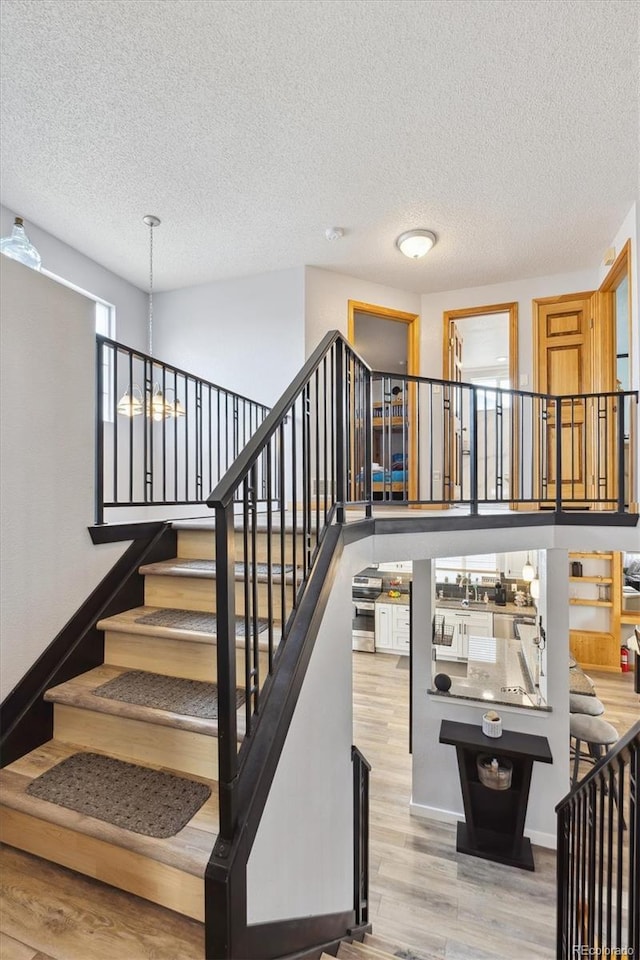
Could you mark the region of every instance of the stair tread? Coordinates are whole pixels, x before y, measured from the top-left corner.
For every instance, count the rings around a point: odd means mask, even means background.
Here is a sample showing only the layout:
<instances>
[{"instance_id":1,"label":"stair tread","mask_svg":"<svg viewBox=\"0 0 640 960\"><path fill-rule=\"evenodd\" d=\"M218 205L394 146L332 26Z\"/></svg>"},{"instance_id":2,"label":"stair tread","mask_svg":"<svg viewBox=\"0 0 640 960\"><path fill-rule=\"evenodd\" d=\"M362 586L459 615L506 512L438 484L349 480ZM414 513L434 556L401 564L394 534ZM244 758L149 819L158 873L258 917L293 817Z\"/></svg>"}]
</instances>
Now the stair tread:
<instances>
[{"instance_id":1,"label":"stair tread","mask_svg":"<svg viewBox=\"0 0 640 960\"><path fill-rule=\"evenodd\" d=\"M172 521L171 526L176 530L215 532L215 517L205 517L203 518L192 518ZM300 511L298 511L295 526L292 511L286 511L284 518L284 532L292 534L296 529L298 533L304 532ZM268 528L268 518L266 512L258 512L255 519L256 529L260 532L266 532ZM271 514L271 531L280 533L281 527L281 521L280 512L274 510ZM244 529L243 519L242 515L236 515L233 529L240 531ZM315 529L315 511L312 515L312 533Z\"/></svg>"},{"instance_id":2,"label":"stair tread","mask_svg":"<svg viewBox=\"0 0 640 960\"><path fill-rule=\"evenodd\" d=\"M163 709L103 697L95 694L96 688L114 678L131 671L127 668L109 665L102 665L47 690L44 697L47 701L110 715L194 732L209 736L216 737L218 732L217 720L187 715ZM245 716L244 705L238 709L238 741L242 740L245 727Z\"/></svg>"},{"instance_id":3,"label":"stair tread","mask_svg":"<svg viewBox=\"0 0 640 960\"><path fill-rule=\"evenodd\" d=\"M215 580L216 574L216 561L176 558L143 565L139 569L140 574L147 575L194 578ZM267 564L259 561L257 565L257 582L268 583ZM281 565L272 564L271 583L281 583ZM244 563L235 563L235 581L244 581ZM285 583L293 583L293 568L292 564L285 564ZM297 579L302 579L302 568L298 567Z\"/></svg>"},{"instance_id":4,"label":"stair tread","mask_svg":"<svg viewBox=\"0 0 640 960\"><path fill-rule=\"evenodd\" d=\"M151 636L177 640L184 640L215 645L216 639L216 633L202 629L197 629L191 626L164 626L138 622L140 618L155 613L173 613L177 615L182 614L186 623L194 617L195 611L145 605L127 610L99 621L97 625L97 629ZM258 637L258 643L259 649L268 650L268 631L264 630ZM280 637L280 621L273 621L274 635L274 647L278 644ZM236 643L238 647L244 648L244 636L236 636ZM238 618L243 621L242 617Z\"/></svg>"},{"instance_id":5,"label":"stair tread","mask_svg":"<svg viewBox=\"0 0 640 960\"><path fill-rule=\"evenodd\" d=\"M29 795L25 791L32 781L51 767L75 753L87 750L81 746L51 740L0 771L0 793L2 805L38 819L91 837L144 856L198 877L203 877L219 828L217 782L189 774L188 778L205 783L212 789L211 796L183 829L172 837L161 839L142 835ZM185 773L177 772L179 776L186 777ZM93 753L103 752L90 748Z\"/></svg>"}]
</instances>

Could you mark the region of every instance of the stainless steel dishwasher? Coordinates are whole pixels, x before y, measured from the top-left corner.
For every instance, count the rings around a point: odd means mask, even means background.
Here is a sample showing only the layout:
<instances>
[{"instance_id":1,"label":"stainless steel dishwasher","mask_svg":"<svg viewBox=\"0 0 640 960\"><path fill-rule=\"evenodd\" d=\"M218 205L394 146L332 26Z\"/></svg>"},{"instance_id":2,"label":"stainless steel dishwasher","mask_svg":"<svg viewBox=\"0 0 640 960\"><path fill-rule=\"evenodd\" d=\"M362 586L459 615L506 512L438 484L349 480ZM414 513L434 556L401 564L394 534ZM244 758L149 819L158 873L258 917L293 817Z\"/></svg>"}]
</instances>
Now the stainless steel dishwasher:
<instances>
[{"instance_id":1,"label":"stainless steel dishwasher","mask_svg":"<svg viewBox=\"0 0 640 960\"><path fill-rule=\"evenodd\" d=\"M499 613L493 613L493 633L495 638L510 639L515 639L514 618L513 614Z\"/></svg>"}]
</instances>

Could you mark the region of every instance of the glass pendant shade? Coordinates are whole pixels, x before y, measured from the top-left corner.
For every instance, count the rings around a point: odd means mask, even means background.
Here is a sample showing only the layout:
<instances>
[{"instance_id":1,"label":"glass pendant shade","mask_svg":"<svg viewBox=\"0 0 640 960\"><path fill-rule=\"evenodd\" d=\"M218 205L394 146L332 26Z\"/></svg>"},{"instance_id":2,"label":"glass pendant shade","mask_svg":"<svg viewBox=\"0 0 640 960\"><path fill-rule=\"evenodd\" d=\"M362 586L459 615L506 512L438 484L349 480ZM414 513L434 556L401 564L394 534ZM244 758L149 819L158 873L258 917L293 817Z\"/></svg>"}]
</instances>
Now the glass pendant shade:
<instances>
[{"instance_id":1,"label":"glass pendant shade","mask_svg":"<svg viewBox=\"0 0 640 960\"><path fill-rule=\"evenodd\" d=\"M0 240L0 252L9 257L31 268L39 271L41 268L41 258L37 250L29 240L25 232L22 218L16 216L11 235Z\"/></svg>"},{"instance_id":2,"label":"glass pendant shade","mask_svg":"<svg viewBox=\"0 0 640 960\"><path fill-rule=\"evenodd\" d=\"M535 600L539 599L540 595L540 581L537 577L533 577L535 578L531 580L529 589L531 597Z\"/></svg>"},{"instance_id":3,"label":"glass pendant shade","mask_svg":"<svg viewBox=\"0 0 640 960\"><path fill-rule=\"evenodd\" d=\"M128 388L119 401L116 408L119 415L126 416L130 418L141 415L144 411L144 401L139 387L135 383L130 393Z\"/></svg>"},{"instance_id":4,"label":"glass pendant shade","mask_svg":"<svg viewBox=\"0 0 640 960\"><path fill-rule=\"evenodd\" d=\"M528 553L527 555L527 559L523 567L522 572L522 579L526 582L530 582L534 579L535 575L535 570L531 562Z\"/></svg>"}]
</instances>

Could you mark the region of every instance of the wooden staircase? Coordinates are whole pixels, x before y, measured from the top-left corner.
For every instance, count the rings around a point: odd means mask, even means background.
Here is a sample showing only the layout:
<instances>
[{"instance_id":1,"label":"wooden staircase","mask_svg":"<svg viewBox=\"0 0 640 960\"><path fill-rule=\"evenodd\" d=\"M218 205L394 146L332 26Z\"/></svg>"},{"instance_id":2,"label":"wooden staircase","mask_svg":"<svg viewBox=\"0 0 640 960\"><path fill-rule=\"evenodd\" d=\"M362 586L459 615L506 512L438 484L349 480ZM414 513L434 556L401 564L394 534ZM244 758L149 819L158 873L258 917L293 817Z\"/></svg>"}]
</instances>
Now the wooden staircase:
<instances>
[{"instance_id":1,"label":"wooden staircase","mask_svg":"<svg viewBox=\"0 0 640 960\"><path fill-rule=\"evenodd\" d=\"M362 942L355 940L351 942L344 941L340 943L336 955L339 960L397 960L401 958L405 960L424 960L421 956L410 948L405 946L400 946L380 937L366 933ZM319 960L334 960L329 954L322 953Z\"/></svg>"},{"instance_id":2,"label":"wooden staircase","mask_svg":"<svg viewBox=\"0 0 640 960\"><path fill-rule=\"evenodd\" d=\"M214 532L212 522L178 524L177 558L139 568L145 579L145 604L98 622L105 635L105 664L48 690L45 698L54 704L54 738L0 771L0 840L202 921L204 917L204 872L218 833L217 721L95 695L96 688L130 669L192 680L216 682L216 634L206 625L193 625L193 612L215 612ZM166 840L145 836L28 795L27 789L35 778L73 754L84 750L206 782L211 787L211 796L180 832ZM237 640L237 677L244 677L244 641L240 635ZM244 571L237 567L237 611L243 611ZM259 640L261 679L267 673L267 641ZM259 584L259 616L266 617L265 583ZM256 562L266 555L265 536L258 536ZM274 608L274 647L280 637L279 608ZM287 534L285 564L290 563L293 534ZM239 742L244 728L244 707L238 709ZM293 570L285 567L285 584L293 584ZM159 615L171 625L149 623ZM273 590L276 605L279 590Z\"/></svg>"}]
</instances>

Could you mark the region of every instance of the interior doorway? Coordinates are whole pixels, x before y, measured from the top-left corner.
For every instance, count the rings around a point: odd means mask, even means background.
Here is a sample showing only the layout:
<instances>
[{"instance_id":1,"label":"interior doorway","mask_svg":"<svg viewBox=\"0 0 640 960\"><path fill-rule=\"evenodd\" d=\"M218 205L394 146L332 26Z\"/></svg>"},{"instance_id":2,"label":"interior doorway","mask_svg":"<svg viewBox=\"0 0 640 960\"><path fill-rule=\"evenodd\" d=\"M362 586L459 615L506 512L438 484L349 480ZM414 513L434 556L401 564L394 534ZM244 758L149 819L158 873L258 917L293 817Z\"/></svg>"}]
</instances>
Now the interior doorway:
<instances>
[{"instance_id":1,"label":"interior doorway","mask_svg":"<svg viewBox=\"0 0 640 960\"><path fill-rule=\"evenodd\" d=\"M372 387L372 492L374 499L413 501L418 497L416 388L409 378L419 375L419 354L420 342L419 315L372 304L349 300L348 305L348 340L373 370L387 374L384 378L375 378Z\"/></svg>"},{"instance_id":2,"label":"interior doorway","mask_svg":"<svg viewBox=\"0 0 640 960\"><path fill-rule=\"evenodd\" d=\"M510 390L519 388L518 355L518 303L513 302L445 311L443 315L443 379L455 382L472 383L484 388L480 396L484 407L498 401L494 389ZM478 459L484 466L478 477L478 494L481 499L507 500L519 489L518 470L519 460L518 431L519 407L505 402L504 416L500 419L494 416L485 416L486 427L477 434ZM453 503L460 498L460 491L469 490L470 451L468 429L460 424L469 424L469 392L451 388L452 395L449 399L448 452L446 470L445 496ZM501 422L500 436L496 432Z\"/></svg>"}]
</instances>

